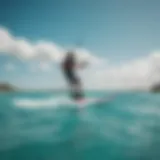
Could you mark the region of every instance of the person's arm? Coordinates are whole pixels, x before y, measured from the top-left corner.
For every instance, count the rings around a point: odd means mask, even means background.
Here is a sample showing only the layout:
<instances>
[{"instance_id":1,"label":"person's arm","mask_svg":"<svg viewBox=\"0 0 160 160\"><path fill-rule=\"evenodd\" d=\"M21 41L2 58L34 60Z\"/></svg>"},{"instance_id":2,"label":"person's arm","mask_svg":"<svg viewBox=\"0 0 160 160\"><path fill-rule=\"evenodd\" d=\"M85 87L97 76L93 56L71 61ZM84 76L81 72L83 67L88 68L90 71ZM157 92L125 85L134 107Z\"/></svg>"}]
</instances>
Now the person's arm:
<instances>
[{"instance_id":1,"label":"person's arm","mask_svg":"<svg viewBox=\"0 0 160 160\"><path fill-rule=\"evenodd\" d=\"M82 62L76 65L76 68L80 68L81 69L86 68L89 63L87 61L83 61L85 62Z\"/></svg>"}]
</instances>

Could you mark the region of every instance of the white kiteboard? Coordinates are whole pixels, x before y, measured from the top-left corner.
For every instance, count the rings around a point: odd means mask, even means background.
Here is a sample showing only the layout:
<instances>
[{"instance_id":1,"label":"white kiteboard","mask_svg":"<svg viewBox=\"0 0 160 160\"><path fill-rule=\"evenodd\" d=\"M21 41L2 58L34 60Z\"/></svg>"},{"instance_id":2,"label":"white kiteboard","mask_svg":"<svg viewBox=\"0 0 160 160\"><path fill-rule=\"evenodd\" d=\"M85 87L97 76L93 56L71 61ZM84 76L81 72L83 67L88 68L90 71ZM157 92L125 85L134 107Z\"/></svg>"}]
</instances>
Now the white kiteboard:
<instances>
[{"instance_id":1,"label":"white kiteboard","mask_svg":"<svg viewBox=\"0 0 160 160\"><path fill-rule=\"evenodd\" d=\"M116 97L112 95L112 96L97 98L86 98L82 100L76 101L75 102L76 105L78 105L78 107L82 108L86 106L97 105L98 107L98 104L103 104L107 103L111 101Z\"/></svg>"}]
</instances>

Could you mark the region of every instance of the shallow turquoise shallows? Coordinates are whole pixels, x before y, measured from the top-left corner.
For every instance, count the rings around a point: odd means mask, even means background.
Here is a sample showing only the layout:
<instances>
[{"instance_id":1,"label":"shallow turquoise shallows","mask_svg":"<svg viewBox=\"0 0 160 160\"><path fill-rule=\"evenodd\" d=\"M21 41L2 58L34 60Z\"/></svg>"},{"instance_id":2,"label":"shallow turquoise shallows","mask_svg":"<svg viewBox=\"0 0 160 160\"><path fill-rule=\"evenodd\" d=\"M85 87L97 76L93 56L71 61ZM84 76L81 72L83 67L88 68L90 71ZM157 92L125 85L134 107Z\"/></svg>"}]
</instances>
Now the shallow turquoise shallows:
<instances>
[{"instance_id":1,"label":"shallow turquoise shallows","mask_svg":"<svg viewBox=\"0 0 160 160\"><path fill-rule=\"evenodd\" d=\"M156 94L137 92L119 92L112 101L101 104L84 105L81 109L70 100L65 93L51 92L27 92L23 93L17 92L19 93L0 93L0 160L160 160L160 94ZM108 97L115 93L102 91L86 92L87 97Z\"/></svg>"}]
</instances>

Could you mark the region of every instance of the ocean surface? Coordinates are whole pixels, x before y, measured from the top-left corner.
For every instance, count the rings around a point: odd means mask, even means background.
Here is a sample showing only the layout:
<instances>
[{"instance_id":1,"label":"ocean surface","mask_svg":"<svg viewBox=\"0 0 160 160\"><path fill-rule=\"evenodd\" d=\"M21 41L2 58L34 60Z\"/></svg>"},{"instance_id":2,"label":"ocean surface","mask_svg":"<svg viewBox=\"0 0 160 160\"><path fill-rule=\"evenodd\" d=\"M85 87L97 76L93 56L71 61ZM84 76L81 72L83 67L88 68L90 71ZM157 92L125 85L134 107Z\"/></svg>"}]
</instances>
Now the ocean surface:
<instances>
[{"instance_id":1,"label":"ocean surface","mask_svg":"<svg viewBox=\"0 0 160 160\"><path fill-rule=\"evenodd\" d=\"M80 160L160 160L160 94L137 92L120 92L110 101L100 104L86 104L81 108L70 100L65 93L43 92L26 92L24 93L20 92L18 93L0 93L0 160ZM87 97L93 98L102 97L106 97L106 98L115 93L109 92L102 92L87 92Z\"/></svg>"}]
</instances>

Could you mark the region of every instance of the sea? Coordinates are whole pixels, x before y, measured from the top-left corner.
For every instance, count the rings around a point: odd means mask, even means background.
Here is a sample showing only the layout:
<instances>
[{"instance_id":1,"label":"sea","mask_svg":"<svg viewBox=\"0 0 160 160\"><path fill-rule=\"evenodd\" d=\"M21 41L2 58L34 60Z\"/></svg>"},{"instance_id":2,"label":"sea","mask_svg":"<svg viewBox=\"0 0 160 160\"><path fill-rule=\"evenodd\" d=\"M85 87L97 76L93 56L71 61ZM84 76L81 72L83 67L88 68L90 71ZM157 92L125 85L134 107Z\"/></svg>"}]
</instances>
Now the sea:
<instances>
[{"instance_id":1,"label":"sea","mask_svg":"<svg viewBox=\"0 0 160 160\"><path fill-rule=\"evenodd\" d=\"M160 160L160 94L145 92L117 91L94 91L86 92L87 98L107 98L113 95L115 97L103 103L87 103L83 104L83 107L72 102L66 93L56 92L35 92L20 92L0 93L0 160Z\"/></svg>"}]
</instances>

